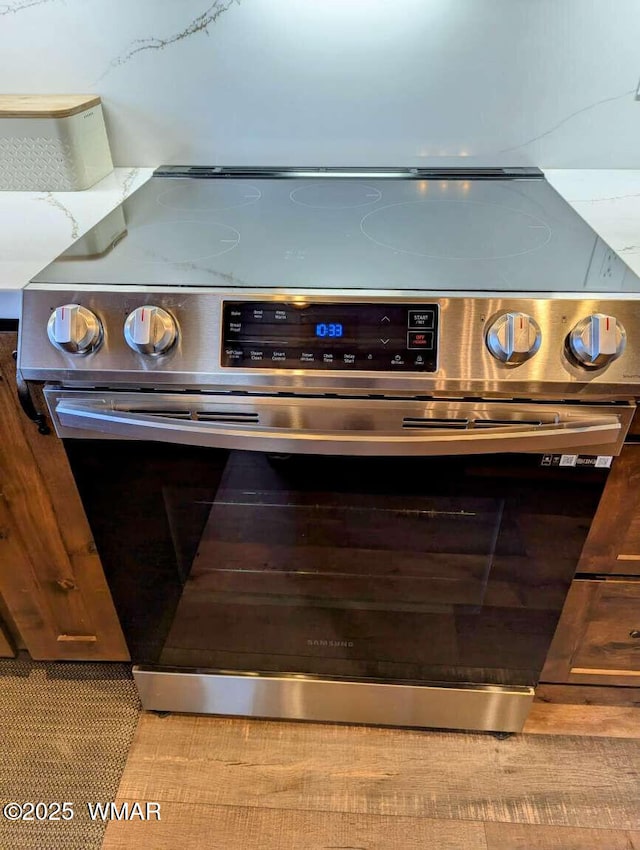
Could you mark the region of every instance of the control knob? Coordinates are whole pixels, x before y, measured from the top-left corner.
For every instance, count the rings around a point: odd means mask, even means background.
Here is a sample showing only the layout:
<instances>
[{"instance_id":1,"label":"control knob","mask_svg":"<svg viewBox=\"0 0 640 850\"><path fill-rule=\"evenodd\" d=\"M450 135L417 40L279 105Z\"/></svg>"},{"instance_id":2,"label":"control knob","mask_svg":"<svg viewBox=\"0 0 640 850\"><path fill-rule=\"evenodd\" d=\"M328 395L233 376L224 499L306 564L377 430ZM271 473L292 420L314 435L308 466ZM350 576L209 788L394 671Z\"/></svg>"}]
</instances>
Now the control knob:
<instances>
[{"instance_id":1,"label":"control knob","mask_svg":"<svg viewBox=\"0 0 640 850\"><path fill-rule=\"evenodd\" d=\"M541 331L536 321L529 315L519 312L507 312L494 320L487 330L486 343L491 354L501 362L509 364L520 364L533 357L540 347L541 339Z\"/></svg>"},{"instance_id":2,"label":"control knob","mask_svg":"<svg viewBox=\"0 0 640 850\"><path fill-rule=\"evenodd\" d=\"M586 368L602 368L620 356L625 348L626 340L626 333L623 326L615 317L599 313L595 313L581 320L569 334L568 341L570 352L580 365Z\"/></svg>"},{"instance_id":3,"label":"control knob","mask_svg":"<svg viewBox=\"0 0 640 850\"><path fill-rule=\"evenodd\" d=\"M47 331L50 342L60 350L79 355L87 354L95 350L101 343L103 334L102 325L97 316L90 310L78 304L65 304L55 309L50 316L47 327Z\"/></svg>"},{"instance_id":4,"label":"control knob","mask_svg":"<svg viewBox=\"0 0 640 850\"><path fill-rule=\"evenodd\" d=\"M176 342L178 331L175 319L166 311L159 307L151 305L144 305L131 312L125 321L124 330L125 339L130 348L139 353L149 356L157 356L167 353Z\"/></svg>"}]
</instances>

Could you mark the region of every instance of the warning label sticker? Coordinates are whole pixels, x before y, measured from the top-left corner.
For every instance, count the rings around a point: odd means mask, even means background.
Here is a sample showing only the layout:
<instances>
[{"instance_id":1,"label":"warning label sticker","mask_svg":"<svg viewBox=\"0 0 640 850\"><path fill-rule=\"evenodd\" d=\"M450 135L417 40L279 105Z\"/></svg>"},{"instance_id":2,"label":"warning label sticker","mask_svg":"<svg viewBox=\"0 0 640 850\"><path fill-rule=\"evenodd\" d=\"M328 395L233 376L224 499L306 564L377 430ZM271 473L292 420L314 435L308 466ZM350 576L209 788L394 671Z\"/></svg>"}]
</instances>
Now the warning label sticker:
<instances>
[{"instance_id":1,"label":"warning label sticker","mask_svg":"<svg viewBox=\"0 0 640 850\"><path fill-rule=\"evenodd\" d=\"M613 460L613 456L595 456L560 454L544 454L541 459L540 465L550 467L573 467L610 468Z\"/></svg>"}]
</instances>

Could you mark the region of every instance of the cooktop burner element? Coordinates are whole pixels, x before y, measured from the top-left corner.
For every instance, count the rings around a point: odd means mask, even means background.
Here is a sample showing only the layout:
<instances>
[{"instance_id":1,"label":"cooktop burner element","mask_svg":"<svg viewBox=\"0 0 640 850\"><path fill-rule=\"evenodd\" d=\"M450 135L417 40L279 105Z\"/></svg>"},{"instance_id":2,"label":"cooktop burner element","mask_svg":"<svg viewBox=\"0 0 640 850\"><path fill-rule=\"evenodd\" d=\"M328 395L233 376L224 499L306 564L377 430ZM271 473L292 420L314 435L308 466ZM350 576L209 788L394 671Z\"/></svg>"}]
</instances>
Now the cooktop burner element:
<instances>
[{"instance_id":1,"label":"cooktop burner element","mask_svg":"<svg viewBox=\"0 0 640 850\"><path fill-rule=\"evenodd\" d=\"M215 193L211 191L211 186L205 182L193 186L184 183L172 186L159 194L157 200L159 205L170 209L183 211L188 213L205 211L209 212L237 208L252 204L260 200L262 194L257 187L244 182L226 183L222 181L216 185Z\"/></svg>"},{"instance_id":2,"label":"cooktop burner element","mask_svg":"<svg viewBox=\"0 0 640 850\"><path fill-rule=\"evenodd\" d=\"M552 230L543 220L516 208L485 203L460 200L426 199L378 207L364 216L360 223L361 232L376 244L398 252L428 258L451 260L496 260L522 256L545 246L552 239Z\"/></svg>"},{"instance_id":3,"label":"cooktop burner element","mask_svg":"<svg viewBox=\"0 0 640 850\"><path fill-rule=\"evenodd\" d=\"M290 197L293 202L308 207L320 209L330 209L334 210L368 206L377 202L383 197L381 191L370 185L359 183L323 183L304 186L295 189L290 193Z\"/></svg>"},{"instance_id":4,"label":"cooktop burner element","mask_svg":"<svg viewBox=\"0 0 640 850\"><path fill-rule=\"evenodd\" d=\"M176 263L194 263L222 255L236 248L240 242L240 233L232 227L221 223L184 220L165 221L138 227L135 240L122 239L122 257L134 263Z\"/></svg>"}]
</instances>

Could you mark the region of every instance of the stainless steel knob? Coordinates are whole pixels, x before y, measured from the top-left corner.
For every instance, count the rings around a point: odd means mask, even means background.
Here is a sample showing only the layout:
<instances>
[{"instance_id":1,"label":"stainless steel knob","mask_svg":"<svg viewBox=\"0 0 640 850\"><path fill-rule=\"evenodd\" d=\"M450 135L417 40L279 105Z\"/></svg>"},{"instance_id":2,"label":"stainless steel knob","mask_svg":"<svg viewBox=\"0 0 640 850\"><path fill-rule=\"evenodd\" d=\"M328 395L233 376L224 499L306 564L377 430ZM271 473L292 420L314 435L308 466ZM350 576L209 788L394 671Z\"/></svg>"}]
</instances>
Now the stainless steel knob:
<instances>
[{"instance_id":1,"label":"stainless steel knob","mask_svg":"<svg viewBox=\"0 0 640 850\"><path fill-rule=\"evenodd\" d=\"M602 368L620 356L624 350L626 343L626 333L623 326L615 317L605 314L595 313L581 320L569 334L568 342L570 351L579 364L587 368Z\"/></svg>"},{"instance_id":2,"label":"stainless steel knob","mask_svg":"<svg viewBox=\"0 0 640 850\"><path fill-rule=\"evenodd\" d=\"M541 339L540 327L532 317L526 314L518 312L507 312L493 321L487 330L486 343L491 354L499 361L510 364L517 364L522 363L534 356L540 347Z\"/></svg>"},{"instance_id":3,"label":"stainless steel knob","mask_svg":"<svg viewBox=\"0 0 640 850\"><path fill-rule=\"evenodd\" d=\"M166 311L159 307L151 305L145 305L136 309L127 317L124 327L124 334L127 344L135 351L148 356L157 356L167 353L176 342L178 331L176 320Z\"/></svg>"},{"instance_id":4,"label":"stainless steel knob","mask_svg":"<svg viewBox=\"0 0 640 850\"><path fill-rule=\"evenodd\" d=\"M55 309L50 316L47 327L47 331L50 342L60 350L79 355L87 354L97 349L102 341L103 332L101 322L93 312L78 304L65 304Z\"/></svg>"}]
</instances>

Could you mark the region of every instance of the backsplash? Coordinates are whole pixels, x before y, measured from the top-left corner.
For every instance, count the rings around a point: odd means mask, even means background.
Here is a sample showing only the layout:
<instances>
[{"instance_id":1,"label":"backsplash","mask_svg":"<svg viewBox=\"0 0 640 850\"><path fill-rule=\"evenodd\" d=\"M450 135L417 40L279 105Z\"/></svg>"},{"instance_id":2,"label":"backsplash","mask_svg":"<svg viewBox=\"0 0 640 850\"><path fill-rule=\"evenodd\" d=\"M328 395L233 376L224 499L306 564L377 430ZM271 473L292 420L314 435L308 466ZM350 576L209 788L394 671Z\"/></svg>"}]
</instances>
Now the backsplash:
<instances>
[{"instance_id":1,"label":"backsplash","mask_svg":"<svg viewBox=\"0 0 640 850\"><path fill-rule=\"evenodd\" d=\"M316 165L435 165L464 164L534 164L558 168L640 168L640 102L634 98L640 70L637 48L640 19L639 0L473 0L166 0L1 0L0 5L0 88L3 93L95 92L102 95L115 165L135 165L169 163Z\"/></svg>"}]
</instances>

